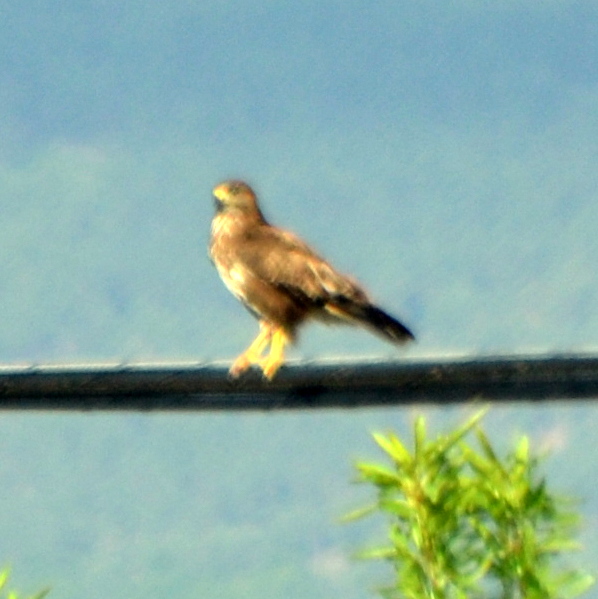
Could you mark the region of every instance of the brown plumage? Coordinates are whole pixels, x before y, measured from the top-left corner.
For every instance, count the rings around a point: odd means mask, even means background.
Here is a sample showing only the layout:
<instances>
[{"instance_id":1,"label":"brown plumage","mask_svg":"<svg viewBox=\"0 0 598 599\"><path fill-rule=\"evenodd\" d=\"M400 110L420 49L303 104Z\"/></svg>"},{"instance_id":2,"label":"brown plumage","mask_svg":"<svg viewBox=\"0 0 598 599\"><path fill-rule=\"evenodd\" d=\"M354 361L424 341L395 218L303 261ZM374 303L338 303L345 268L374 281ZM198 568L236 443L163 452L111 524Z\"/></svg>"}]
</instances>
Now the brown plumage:
<instances>
[{"instance_id":1,"label":"brown plumage","mask_svg":"<svg viewBox=\"0 0 598 599\"><path fill-rule=\"evenodd\" d=\"M267 378L271 380L284 360L284 346L294 340L297 329L309 317L331 322L346 322L361 325L392 342L403 343L414 338L410 330L393 317L371 303L365 291L354 281L336 271L299 238L290 232L271 226L264 218L252 189L243 181L226 181L213 189L217 211L211 229L210 255L225 285L254 315L260 322L260 333L246 351L236 359L230 370L231 377L238 376L253 364L259 365ZM264 357L264 352L270 343L270 352Z\"/></svg>"}]
</instances>

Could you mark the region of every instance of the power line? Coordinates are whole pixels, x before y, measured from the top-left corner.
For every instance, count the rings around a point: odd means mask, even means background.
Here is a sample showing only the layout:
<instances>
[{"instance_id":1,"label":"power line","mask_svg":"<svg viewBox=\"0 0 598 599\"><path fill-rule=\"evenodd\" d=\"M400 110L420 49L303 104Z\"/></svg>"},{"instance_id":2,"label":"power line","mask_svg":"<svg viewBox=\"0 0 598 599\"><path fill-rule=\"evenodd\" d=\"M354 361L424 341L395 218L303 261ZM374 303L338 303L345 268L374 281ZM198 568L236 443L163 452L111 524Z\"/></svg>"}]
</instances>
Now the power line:
<instances>
[{"instance_id":1,"label":"power line","mask_svg":"<svg viewBox=\"0 0 598 599\"><path fill-rule=\"evenodd\" d=\"M417 403L445 403L473 401L535 401L598 398L598 356L573 355L520 355L443 359L432 358L418 361L377 361L349 360L292 362L284 366L272 382L264 381L258 372L250 372L237 380L227 378L227 365L220 363L154 364L102 364L5 366L0 368L0 410L127 410L134 411L157 410L269 410L376 407Z\"/></svg>"}]
</instances>

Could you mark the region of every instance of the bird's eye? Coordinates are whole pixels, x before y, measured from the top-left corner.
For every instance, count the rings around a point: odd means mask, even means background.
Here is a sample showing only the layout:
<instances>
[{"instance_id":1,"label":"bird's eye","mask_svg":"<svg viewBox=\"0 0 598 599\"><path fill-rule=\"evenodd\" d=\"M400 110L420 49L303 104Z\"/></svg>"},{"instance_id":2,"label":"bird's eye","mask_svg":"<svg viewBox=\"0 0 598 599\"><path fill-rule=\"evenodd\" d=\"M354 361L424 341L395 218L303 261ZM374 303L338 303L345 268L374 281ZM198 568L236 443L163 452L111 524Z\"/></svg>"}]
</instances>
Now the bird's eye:
<instances>
[{"instance_id":1,"label":"bird's eye","mask_svg":"<svg viewBox=\"0 0 598 599\"><path fill-rule=\"evenodd\" d=\"M240 186L238 185L233 185L229 188L229 192L233 195L238 195L240 191Z\"/></svg>"}]
</instances>

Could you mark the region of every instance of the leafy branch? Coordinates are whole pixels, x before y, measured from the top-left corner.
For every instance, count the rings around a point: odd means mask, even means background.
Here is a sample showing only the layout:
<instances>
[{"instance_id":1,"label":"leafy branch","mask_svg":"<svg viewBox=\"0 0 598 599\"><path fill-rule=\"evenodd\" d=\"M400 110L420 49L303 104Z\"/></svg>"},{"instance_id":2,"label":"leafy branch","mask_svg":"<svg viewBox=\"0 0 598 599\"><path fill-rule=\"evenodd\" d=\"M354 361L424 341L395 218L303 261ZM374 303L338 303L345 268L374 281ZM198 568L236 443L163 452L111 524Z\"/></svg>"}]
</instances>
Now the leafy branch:
<instances>
[{"instance_id":1,"label":"leafy branch","mask_svg":"<svg viewBox=\"0 0 598 599\"><path fill-rule=\"evenodd\" d=\"M574 597L586 591L594 582L593 578L576 570L563 568L561 555L579 547L574 540L579 521L570 501L551 494L537 473L538 459L531 454L527 437L522 438L511 453L501 461L478 424L485 412L480 412L451 433L432 439L427 438L425 421L421 416L414 424L414 446L411 452L395 434L374 434L374 439L390 460L391 466L362 462L357 464L360 481L373 484L377 491L377 501L372 505L348 515L349 520L380 512L390 520L389 545L361 553L363 557L385 559L393 564L396 574L395 585L380 591L387 599L470 599L491 597L498 599L545 599ZM477 442L475 447L464 440L474 429Z\"/></svg>"}]
</instances>

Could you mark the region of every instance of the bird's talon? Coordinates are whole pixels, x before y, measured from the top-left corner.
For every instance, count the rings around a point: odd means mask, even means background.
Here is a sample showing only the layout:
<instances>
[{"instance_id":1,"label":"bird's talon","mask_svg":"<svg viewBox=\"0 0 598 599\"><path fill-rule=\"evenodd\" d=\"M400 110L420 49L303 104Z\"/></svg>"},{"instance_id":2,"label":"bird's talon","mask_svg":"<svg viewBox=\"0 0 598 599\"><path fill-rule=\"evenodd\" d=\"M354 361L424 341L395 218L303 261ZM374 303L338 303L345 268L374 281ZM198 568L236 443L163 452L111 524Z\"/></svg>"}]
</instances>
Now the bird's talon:
<instances>
[{"instance_id":1,"label":"bird's talon","mask_svg":"<svg viewBox=\"0 0 598 599\"><path fill-rule=\"evenodd\" d=\"M274 377L282 364L282 361L271 362L266 359L265 363L261 364L260 365L264 377L270 382Z\"/></svg>"},{"instance_id":2,"label":"bird's talon","mask_svg":"<svg viewBox=\"0 0 598 599\"><path fill-rule=\"evenodd\" d=\"M280 365L278 365L275 367L270 369L266 369L262 370L263 376L268 382L272 381L278 370Z\"/></svg>"},{"instance_id":3,"label":"bird's talon","mask_svg":"<svg viewBox=\"0 0 598 599\"><path fill-rule=\"evenodd\" d=\"M234 361L232 365L229 370L229 377L233 379L237 379L241 375L247 370L248 370L252 363L244 354Z\"/></svg>"}]
</instances>

